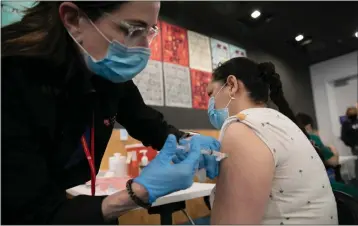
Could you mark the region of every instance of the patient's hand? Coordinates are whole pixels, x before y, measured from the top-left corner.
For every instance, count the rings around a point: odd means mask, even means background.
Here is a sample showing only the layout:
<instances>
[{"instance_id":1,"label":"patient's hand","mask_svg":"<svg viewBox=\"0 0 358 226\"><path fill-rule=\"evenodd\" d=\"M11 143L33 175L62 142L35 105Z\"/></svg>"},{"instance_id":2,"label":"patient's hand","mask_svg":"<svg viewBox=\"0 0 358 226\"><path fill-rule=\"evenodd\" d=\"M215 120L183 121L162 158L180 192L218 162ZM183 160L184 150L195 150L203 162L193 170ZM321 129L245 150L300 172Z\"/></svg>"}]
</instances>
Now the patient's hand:
<instances>
[{"instance_id":1,"label":"patient's hand","mask_svg":"<svg viewBox=\"0 0 358 226\"><path fill-rule=\"evenodd\" d=\"M329 148L334 155L338 156L339 154L337 151L337 150L334 146L330 145Z\"/></svg>"}]
</instances>

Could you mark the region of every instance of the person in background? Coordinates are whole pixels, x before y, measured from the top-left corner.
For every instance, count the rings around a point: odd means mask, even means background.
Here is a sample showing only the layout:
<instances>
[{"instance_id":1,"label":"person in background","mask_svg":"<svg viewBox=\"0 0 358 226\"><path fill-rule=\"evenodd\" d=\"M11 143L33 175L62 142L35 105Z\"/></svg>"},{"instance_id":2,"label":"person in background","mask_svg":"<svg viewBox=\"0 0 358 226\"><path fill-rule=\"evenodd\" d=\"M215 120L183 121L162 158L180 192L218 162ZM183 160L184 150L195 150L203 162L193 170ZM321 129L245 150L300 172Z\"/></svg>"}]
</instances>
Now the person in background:
<instances>
[{"instance_id":1,"label":"person in background","mask_svg":"<svg viewBox=\"0 0 358 226\"><path fill-rule=\"evenodd\" d=\"M64 2L43 2L37 3L26 11L20 21L7 25L1 29L2 97L2 171L2 224L117 224L117 217L125 212L138 206L149 207L157 198L175 191L187 188L192 184L195 170L200 166L205 167L212 160L213 172L218 172L215 159L200 155L201 144L219 151L221 145L213 138L196 135L190 142L190 152L182 162L173 165L171 158L175 155L177 142L191 136L166 123L161 113L146 105L132 79L146 67L150 54L149 44L158 33L157 22L160 6L159 2L88 1ZM127 190L118 192L109 196L78 196L70 200L66 199L66 189L85 183L96 175L116 121L127 129L130 135L147 146L162 151L142 172L140 176L128 181Z\"/></svg>"},{"instance_id":2,"label":"person in background","mask_svg":"<svg viewBox=\"0 0 358 226\"><path fill-rule=\"evenodd\" d=\"M329 176L330 182L333 190L341 191L351 195L358 199L358 189L352 185L343 183L343 181L337 181L338 172L334 169L339 165L339 157L337 152L334 148L325 146L318 135L312 133L313 119L308 115L304 113L298 113L296 117L298 122L301 126L305 128L312 142L316 147L321 155L321 161L325 164L328 176Z\"/></svg>"},{"instance_id":3,"label":"person in background","mask_svg":"<svg viewBox=\"0 0 358 226\"><path fill-rule=\"evenodd\" d=\"M348 107L346 111L346 115L347 119L342 123L341 132L341 139L345 144L347 146L351 148L352 154L358 156L358 124L357 111L358 113L357 107ZM358 181L358 160L356 160L355 165L355 171L356 179L354 180Z\"/></svg>"},{"instance_id":4,"label":"person in background","mask_svg":"<svg viewBox=\"0 0 358 226\"><path fill-rule=\"evenodd\" d=\"M327 164L332 167L336 167L339 163L339 155L335 148L324 145L321 139L317 134L313 128L313 124L314 124L312 117L304 113L298 113L296 116L297 122L305 129L309 136L309 138L313 143L314 145L318 147L322 154ZM334 174L334 173L331 169L329 172Z\"/></svg>"},{"instance_id":5,"label":"person in background","mask_svg":"<svg viewBox=\"0 0 358 226\"><path fill-rule=\"evenodd\" d=\"M335 199L323 164L313 146L301 128L295 124L295 117L284 96L281 81L272 63L258 63L246 58L234 58L227 61L214 70L212 80L208 87L209 102L208 115L211 123L215 128L220 129L221 152L226 153L230 156L220 162L220 173L217 179L216 188L212 194L212 205L211 224L338 224L337 212ZM280 111L265 107L269 96Z\"/></svg>"},{"instance_id":6,"label":"person in background","mask_svg":"<svg viewBox=\"0 0 358 226\"><path fill-rule=\"evenodd\" d=\"M346 145L352 149L353 154L358 155L358 120L357 113L358 111L356 107L348 107L346 111L346 115L347 119L342 123L341 132L341 139L345 144Z\"/></svg>"}]
</instances>

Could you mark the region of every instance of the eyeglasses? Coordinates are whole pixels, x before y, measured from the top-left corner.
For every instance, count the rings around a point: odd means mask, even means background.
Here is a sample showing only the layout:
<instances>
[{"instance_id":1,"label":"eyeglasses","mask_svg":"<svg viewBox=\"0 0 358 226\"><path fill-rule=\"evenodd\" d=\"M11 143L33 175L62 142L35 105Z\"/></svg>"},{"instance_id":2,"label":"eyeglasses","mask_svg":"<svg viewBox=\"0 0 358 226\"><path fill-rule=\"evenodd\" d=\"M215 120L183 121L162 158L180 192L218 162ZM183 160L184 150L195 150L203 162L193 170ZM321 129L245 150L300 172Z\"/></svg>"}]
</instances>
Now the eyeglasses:
<instances>
[{"instance_id":1,"label":"eyeglasses","mask_svg":"<svg viewBox=\"0 0 358 226\"><path fill-rule=\"evenodd\" d=\"M124 44L127 46L137 46L144 42L145 40L148 44L149 46L151 42L152 42L159 32L159 28L156 26L150 27L146 27L136 26L131 24L126 21L115 21L109 13L105 13L112 21L113 22L119 26L119 27L125 34Z\"/></svg>"}]
</instances>

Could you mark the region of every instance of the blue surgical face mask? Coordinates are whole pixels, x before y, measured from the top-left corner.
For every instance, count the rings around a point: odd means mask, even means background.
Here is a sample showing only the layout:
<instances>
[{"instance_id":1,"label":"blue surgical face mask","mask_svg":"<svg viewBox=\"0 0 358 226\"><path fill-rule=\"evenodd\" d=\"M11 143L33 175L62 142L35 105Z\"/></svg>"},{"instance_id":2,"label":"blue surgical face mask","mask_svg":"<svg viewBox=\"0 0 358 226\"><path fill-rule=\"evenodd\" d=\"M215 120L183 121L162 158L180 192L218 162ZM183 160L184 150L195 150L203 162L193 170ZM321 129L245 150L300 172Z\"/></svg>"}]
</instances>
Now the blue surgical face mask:
<instances>
[{"instance_id":1,"label":"blue surgical face mask","mask_svg":"<svg viewBox=\"0 0 358 226\"><path fill-rule=\"evenodd\" d=\"M85 55L85 60L89 69L95 74L101 76L106 79L114 83L122 83L131 80L145 68L148 62L150 55L150 49L143 47L127 47L117 41L111 41L98 29L94 23L90 19L90 21L95 28L109 43L109 45L106 56L100 60L96 60L70 35L74 40L82 49Z\"/></svg>"},{"instance_id":2,"label":"blue surgical face mask","mask_svg":"<svg viewBox=\"0 0 358 226\"><path fill-rule=\"evenodd\" d=\"M221 129L225 121L229 116L229 111L228 107L232 99L233 100L235 98L231 97L228 103L225 108L219 109L215 109L215 98L225 86L227 84L224 84L219 91L215 96L210 98L209 100L208 107L208 115L210 122L213 126L214 127L219 130Z\"/></svg>"}]
</instances>

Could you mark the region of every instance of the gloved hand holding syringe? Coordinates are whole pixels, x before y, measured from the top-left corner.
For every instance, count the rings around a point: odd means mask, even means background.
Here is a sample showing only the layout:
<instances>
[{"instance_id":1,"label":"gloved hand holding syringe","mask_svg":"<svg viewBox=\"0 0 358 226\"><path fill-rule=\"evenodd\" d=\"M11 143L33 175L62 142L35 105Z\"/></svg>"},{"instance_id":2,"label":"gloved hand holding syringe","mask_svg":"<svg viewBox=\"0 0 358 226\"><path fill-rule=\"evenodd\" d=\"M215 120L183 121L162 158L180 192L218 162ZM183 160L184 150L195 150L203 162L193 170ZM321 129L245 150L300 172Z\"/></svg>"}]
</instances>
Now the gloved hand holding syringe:
<instances>
[{"instance_id":1,"label":"gloved hand holding syringe","mask_svg":"<svg viewBox=\"0 0 358 226\"><path fill-rule=\"evenodd\" d=\"M201 149L201 154L205 155L214 156L215 156L215 160L219 162L220 161L228 157L228 154L213 150L209 149ZM177 148L180 149L185 150L183 151L188 152L190 149L190 143L188 143L184 146L185 145L178 145Z\"/></svg>"},{"instance_id":2,"label":"gloved hand holding syringe","mask_svg":"<svg viewBox=\"0 0 358 226\"><path fill-rule=\"evenodd\" d=\"M198 134L191 133L192 136L179 140L179 144L177 144L177 150L181 150L176 153L176 155L172 158L173 163L178 163L185 159L185 157L189 154L191 146L195 144L200 147L202 154L199 161L199 165L198 169L200 175L204 169L206 175L203 179L207 177L213 179L218 176L219 172L219 162L229 156L226 155L228 154L220 153L221 146L219 141L212 137ZM196 175L200 177L202 176Z\"/></svg>"}]
</instances>

